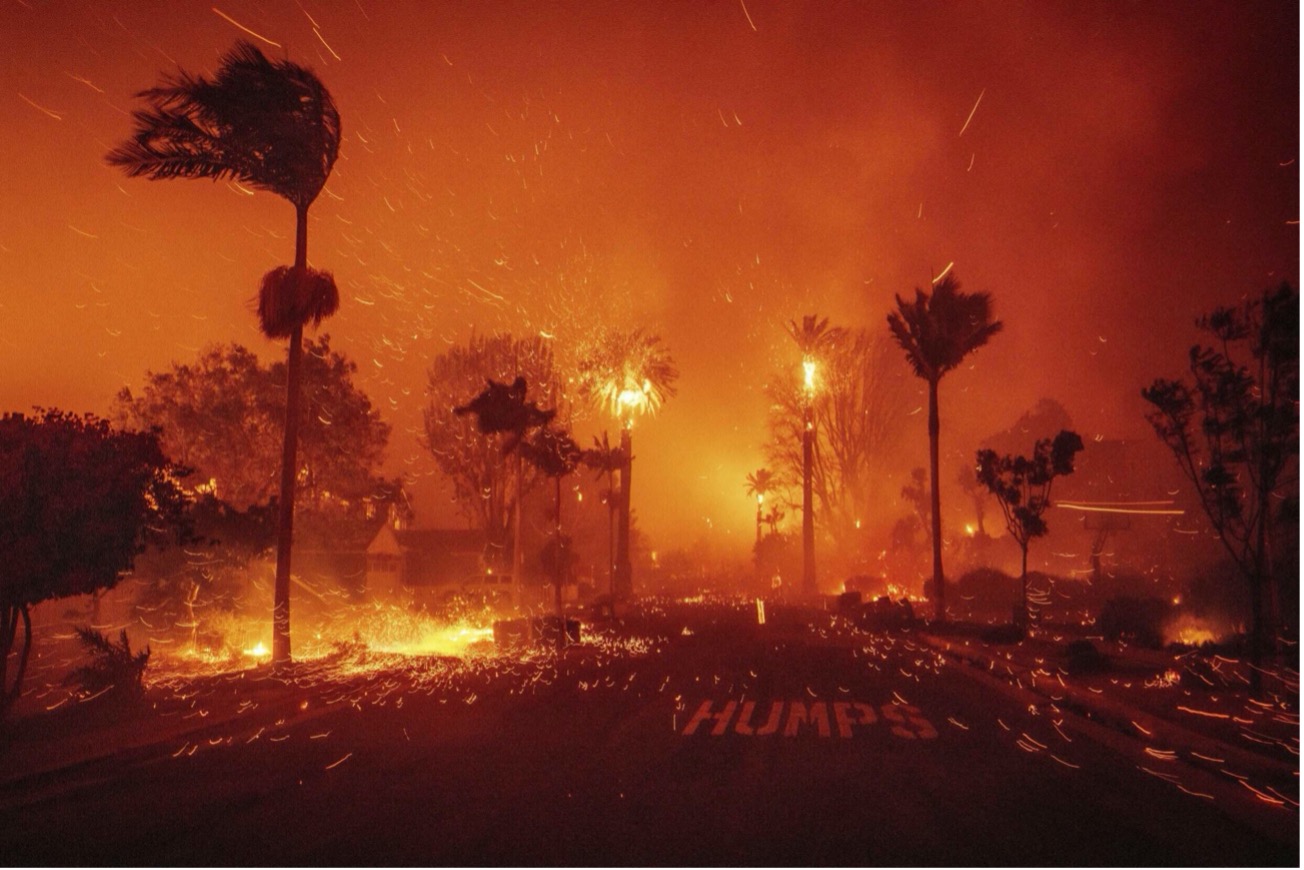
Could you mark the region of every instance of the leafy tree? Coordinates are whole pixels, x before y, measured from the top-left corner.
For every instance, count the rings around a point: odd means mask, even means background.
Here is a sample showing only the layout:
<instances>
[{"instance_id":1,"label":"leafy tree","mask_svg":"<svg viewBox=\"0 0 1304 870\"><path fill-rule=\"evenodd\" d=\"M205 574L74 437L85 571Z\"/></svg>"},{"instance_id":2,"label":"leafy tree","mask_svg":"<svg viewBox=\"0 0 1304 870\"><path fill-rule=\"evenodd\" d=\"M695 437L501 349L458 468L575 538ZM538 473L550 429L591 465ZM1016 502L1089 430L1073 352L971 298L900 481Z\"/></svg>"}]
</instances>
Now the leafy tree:
<instances>
[{"instance_id":1,"label":"leafy tree","mask_svg":"<svg viewBox=\"0 0 1304 870\"><path fill-rule=\"evenodd\" d=\"M841 340L824 349L820 387L809 404L813 422L812 488L820 522L845 551L855 536L856 520L867 521L879 500L874 497L875 485L885 477L884 463L901 434L910 404L903 378L889 364L891 346L882 333L859 329L843 331ZM802 382L792 374L773 378L766 391L770 401L769 428L770 438L764 452L775 470L775 485L802 479L803 405Z\"/></svg>"},{"instance_id":2,"label":"leafy tree","mask_svg":"<svg viewBox=\"0 0 1304 870\"><path fill-rule=\"evenodd\" d=\"M665 400L674 396L679 372L670 353L661 343L660 336L646 333L642 328L627 332L614 330L604 332L591 349L578 363L578 385L580 397L594 407L604 409L621 423L620 451L624 459L621 480L613 596L626 599L632 592L631 526L632 425L636 415L656 413Z\"/></svg>"},{"instance_id":3,"label":"leafy tree","mask_svg":"<svg viewBox=\"0 0 1304 870\"><path fill-rule=\"evenodd\" d=\"M930 478L933 561L933 588L935 595L935 616L939 621L945 619L945 589L942 562L942 539L939 482L940 420L938 406L938 387L941 379L972 353L986 344L1002 327L1002 322L992 320L991 295L984 292L972 294L961 292L959 283L952 272L934 286L931 296L917 287L914 303L896 296L897 309L888 315L888 325L916 376L926 381L929 388L929 404Z\"/></svg>"},{"instance_id":4,"label":"leafy tree","mask_svg":"<svg viewBox=\"0 0 1304 870\"><path fill-rule=\"evenodd\" d=\"M254 354L237 344L206 347L194 363L174 363L169 370L148 373L138 395L125 388L118 394L113 417L120 425L140 429L158 427L164 452L191 470L182 482L202 493L210 493L239 513L267 504L275 498L281 453L277 432L284 421L286 364L262 365ZM296 453L301 529L321 541L339 542L342 536L358 546L371 536L381 507L403 501L399 483L378 476L391 430L365 393L355 385L356 363L331 348L329 334L306 343L299 414L300 449Z\"/></svg>"},{"instance_id":5,"label":"leafy tree","mask_svg":"<svg viewBox=\"0 0 1304 870\"><path fill-rule=\"evenodd\" d=\"M30 608L42 601L112 588L148 542L169 530L184 530L185 499L175 479L176 468L165 458L156 433L116 431L105 420L47 409L30 416L9 413L0 418L0 551L5 554L0 573L0 714L7 710L20 694L31 645ZM12 687L7 680L7 662L17 640L19 619L25 632Z\"/></svg>"},{"instance_id":6,"label":"leafy tree","mask_svg":"<svg viewBox=\"0 0 1304 870\"><path fill-rule=\"evenodd\" d=\"M537 409L537 398L556 390L551 344L538 336L516 340L506 333L488 337L473 335L467 345L452 348L433 359L428 374L428 403L424 414L425 442L442 474L453 484L454 497L461 512L471 526L484 531L494 552L506 553L511 521L523 496L534 488L541 476L533 469L515 463L513 447L525 434L524 426L516 433L517 424L530 421L512 419L510 411L500 420L491 409L482 429L479 414L472 416L455 411L471 399L484 393L487 381L498 382L503 392L520 377L523 391L519 402L531 401ZM504 392L501 399L517 401Z\"/></svg>"},{"instance_id":7,"label":"leafy tree","mask_svg":"<svg viewBox=\"0 0 1304 870\"><path fill-rule=\"evenodd\" d=\"M262 278L258 302L259 325L269 338L287 338L286 411L280 481L277 561L274 600L273 662L286 663L291 658L289 598L300 393L302 328L310 321L315 325L338 310L339 294L332 274L307 266L307 212L323 188L337 158L341 132L340 117L330 93L311 70L287 60L270 61L254 45L241 40L222 59L215 79L192 75L180 70L157 86L139 93L147 107L133 113L136 129L133 137L108 153L107 160L133 177L232 179L286 198L294 207L297 221L294 267L277 267Z\"/></svg>"},{"instance_id":8,"label":"leafy tree","mask_svg":"<svg viewBox=\"0 0 1304 870\"><path fill-rule=\"evenodd\" d=\"M1073 473L1075 455L1083 449L1083 442L1077 433L1063 429L1054 439L1041 439L1036 442L1032 457L1004 455L999 456L991 449L980 450L977 455L977 478L996 498L1002 510L1007 529L1020 546L1022 555L1021 580L1023 621L1027 623L1028 607L1027 553L1031 539L1046 535L1049 529L1043 518L1046 510L1051 507L1050 494L1054 478Z\"/></svg>"},{"instance_id":9,"label":"leafy tree","mask_svg":"<svg viewBox=\"0 0 1304 870\"><path fill-rule=\"evenodd\" d=\"M1209 521L1249 586L1251 610L1251 653L1255 686L1259 686L1259 665L1265 639L1277 614L1264 615L1264 592L1269 592L1269 609L1275 611L1276 585L1273 580L1276 534L1283 521L1298 523L1299 378L1299 298L1296 289L1285 283L1237 306L1218 308L1197 320L1197 326L1212 337L1213 345L1194 345L1189 352L1190 380L1156 379L1141 395L1154 407L1146 416L1160 438L1173 452L1183 472L1195 488Z\"/></svg>"}]
</instances>

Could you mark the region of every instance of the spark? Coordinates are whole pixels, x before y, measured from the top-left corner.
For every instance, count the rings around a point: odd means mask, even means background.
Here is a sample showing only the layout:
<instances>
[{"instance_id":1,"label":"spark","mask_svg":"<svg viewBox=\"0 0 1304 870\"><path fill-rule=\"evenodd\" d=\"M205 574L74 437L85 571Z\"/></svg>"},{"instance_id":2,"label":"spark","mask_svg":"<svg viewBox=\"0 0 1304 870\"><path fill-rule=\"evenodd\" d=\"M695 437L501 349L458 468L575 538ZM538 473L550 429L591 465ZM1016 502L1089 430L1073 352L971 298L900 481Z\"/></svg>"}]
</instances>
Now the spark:
<instances>
[{"instance_id":1,"label":"spark","mask_svg":"<svg viewBox=\"0 0 1304 870\"><path fill-rule=\"evenodd\" d=\"M1285 801L1272 797L1265 793L1253 787L1243 780L1239 780L1241 785L1253 793L1260 800L1266 803L1278 806L1284 806Z\"/></svg>"},{"instance_id":2,"label":"spark","mask_svg":"<svg viewBox=\"0 0 1304 870\"><path fill-rule=\"evenodd\" d=\"M945 277L950 272L954 265L954 261L951 261L938 275L933 278L931 283L935 285Z\"/></svg>"},{"instance_id":3,"label":"spark","mask_svg":"<svg viewBox=\"0 0 1304 870\"><path fill-rule=\"evenodd\" d=\"M344 756L331 764L326 766L324 769L326 770L330 770L338 766L350 758L354 754L350 752Z\"/></svg>"},{"instance_id":4,"label":"spark","mask_svg":"<svg viewBox=\"0 0 1304 870\"><path fill-rule=\"evenodd\" d=\"M958 137L963 135L967 129L980 103L982 98L985 94L985 87L980 93L963 126L958 135Z\"/></svg>"},{"instance_id":5,"label":"spark","mask_svg":"<svg viewBox=\"0 0 1304 870\"><path fill-rule=\"evenodd\" d=\"M313 26L313 31L319 40L327 49L336 60L343 60L334 50L325 40L316 26Z\"/></svg>"},{"instance_id":6,"label":"spark","mask_svg":"<svg viewBox=\"0 0 1304 870\"><path fill-rule=\"evenodd\" d=\"M274 47L282 48L281 44L265 37L241 24L214 6L215 7L211 7L212 11L236 27L254 37Z\"/></svg>"},{"instance_id":7,"label":"spark","mask_svg":"<svg viewBox=\"0 0 1304 870\"><path fill-rule=\"evenodd\" d=\"M100 94L106 93L105 91L97 86L87 78L81 77L65 71L65 75L75 81L83 84Z\"/></svg>"},{"instance_id":8,"label":"spark","mask_svg":"<svg viewBox=\"0 0 1304 870\"><path fill-rule=\"evenodd\" d=\"M745 0L740 0L740 4L749 25L754 32L756 32L757 28L750 16L750 15L745 4Z\"/></svg>"},{"instance_id":9,"label":"spark","mask_svg":"<svg viewBox=\"0 0 1304 870\"><path fill-rule=\"evenodd\" d=\"M18 96L30 105L55 120L62 121L64 117L54 111L44 107L36 103L21 92L18 92Z\"/></svg>"}]
</instances>

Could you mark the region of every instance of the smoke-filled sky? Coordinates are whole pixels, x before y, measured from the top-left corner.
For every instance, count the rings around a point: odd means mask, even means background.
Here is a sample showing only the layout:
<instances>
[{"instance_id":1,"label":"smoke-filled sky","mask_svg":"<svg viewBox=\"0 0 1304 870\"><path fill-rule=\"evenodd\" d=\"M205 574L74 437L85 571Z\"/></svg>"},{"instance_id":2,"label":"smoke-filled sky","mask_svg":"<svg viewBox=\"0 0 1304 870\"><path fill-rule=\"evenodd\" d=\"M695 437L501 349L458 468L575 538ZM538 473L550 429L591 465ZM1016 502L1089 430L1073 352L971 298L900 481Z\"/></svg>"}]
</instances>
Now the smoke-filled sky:
<instances>
[{"instance_id":1,"label":"smoke-filled sky","mask_svg":"<svg viewBox=\"0 0 1304 870\"><path fill-rule=\"evenodd\" d=\"M679 395L635 429L635 506L654 543L751 541L753 509L741 481L763 462L766 379L799 361L783 325L816 311L843 325L882 327L897 294L910 295L951 264L966 290L989 290L1006 329L942 385L943 449L957 460L1047 396L1060 400L1085 438L1150 437L1138 391L1154 377L1179 373L1198 312L1299 276L1299 20L1295 2L795 2L788 0L673 2L382 2L371 0L4 2L0 9L0 409L46 406L105 413L117 391L213 342L240 341L270 360L285 351L260 335L249 304L263 271L293 259L293 209L281 199L218 182L129 180L102 160L131 130L132 95L178 67L210 74L238 37L313 68L334 94L346 131L339 163L311 214L309 261L337 275L342 309L322 328L360 365L360 382L395 428L388 470L417 476L419 519L437 525L450 514L430 483L435 465L417 443L428 359L477 331L554 335L559 357L601 323L659 332L680 367ZM898 472L926 464L925 413L913 416Z\"/></svg>"}]
</instances>

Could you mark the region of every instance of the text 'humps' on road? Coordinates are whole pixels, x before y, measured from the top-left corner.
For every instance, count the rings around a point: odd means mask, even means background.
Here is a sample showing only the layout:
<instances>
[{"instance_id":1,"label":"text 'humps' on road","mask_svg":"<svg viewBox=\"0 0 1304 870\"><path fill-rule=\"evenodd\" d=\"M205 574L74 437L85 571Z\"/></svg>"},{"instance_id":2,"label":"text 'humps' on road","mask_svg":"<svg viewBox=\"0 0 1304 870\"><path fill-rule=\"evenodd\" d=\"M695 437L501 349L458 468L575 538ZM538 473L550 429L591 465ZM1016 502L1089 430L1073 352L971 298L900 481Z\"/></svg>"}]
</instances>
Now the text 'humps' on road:
<instances>
[{"instance_id":1,"label":"text 'humps' on road","mask_svg":"<svg viewBox=\"0 0 1304 870\"><path fill-rule=\"evenodd\" d=\"M831 702L776 701L765 703L729 700L718 706L712 700L703 700L682 731L682 736L693 736L709 726L709 735L722 736L731 731L738 735L759 737L777 735L788 737L813 734L826 738L831 737L835 727L839 738L849 738L879 724L887 727L893 735L906 739L934 740L939 734L916 706L896 702L880 705L877 709L868 703L839 701Z\"/></svg>"}]
</instances>

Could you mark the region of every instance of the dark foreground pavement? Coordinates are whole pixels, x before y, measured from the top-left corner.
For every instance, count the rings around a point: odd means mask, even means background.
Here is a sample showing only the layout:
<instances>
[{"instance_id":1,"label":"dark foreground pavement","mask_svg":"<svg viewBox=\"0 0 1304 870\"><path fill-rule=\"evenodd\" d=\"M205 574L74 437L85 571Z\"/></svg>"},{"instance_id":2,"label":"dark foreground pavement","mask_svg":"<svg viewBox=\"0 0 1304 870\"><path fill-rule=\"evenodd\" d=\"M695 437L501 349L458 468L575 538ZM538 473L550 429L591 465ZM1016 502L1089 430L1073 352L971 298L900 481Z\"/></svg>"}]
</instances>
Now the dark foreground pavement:
<instances>
[{"instance_id":1,"label":"dark foreground pavement","mask_svg":"<svg viewBox=\"0 0 1304 870\"><path fill-rule=\"evenodd\" d=\"M1141 742L1124 740L978 676L907 634L855 635L801 625L795 615L774 614L760 627L753 608L665 605L627 623L620 637L537 659L495 658L472 662L374 657L355 651L278 676L259 671L163 682L150 688L149 708L109 725L92 721L90 708L27 716L10 725L0 749L0 834L5 864L362 864L1169 865L1298 866L1298 813ZM658 639L645 647L619 639L628 635Z\"/></svg>"}]
</instances>

